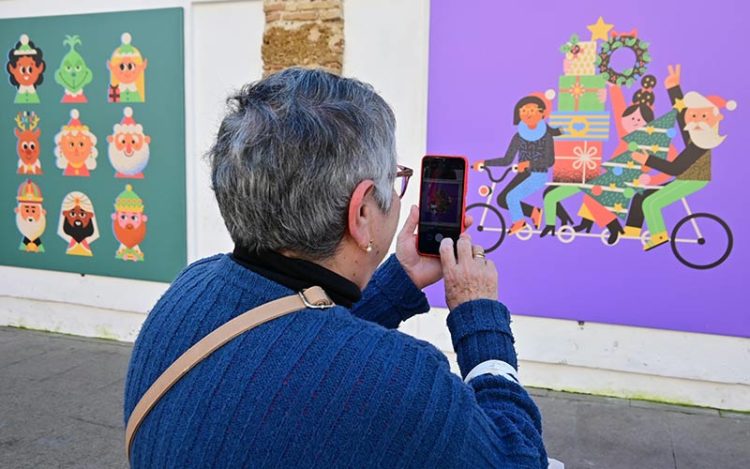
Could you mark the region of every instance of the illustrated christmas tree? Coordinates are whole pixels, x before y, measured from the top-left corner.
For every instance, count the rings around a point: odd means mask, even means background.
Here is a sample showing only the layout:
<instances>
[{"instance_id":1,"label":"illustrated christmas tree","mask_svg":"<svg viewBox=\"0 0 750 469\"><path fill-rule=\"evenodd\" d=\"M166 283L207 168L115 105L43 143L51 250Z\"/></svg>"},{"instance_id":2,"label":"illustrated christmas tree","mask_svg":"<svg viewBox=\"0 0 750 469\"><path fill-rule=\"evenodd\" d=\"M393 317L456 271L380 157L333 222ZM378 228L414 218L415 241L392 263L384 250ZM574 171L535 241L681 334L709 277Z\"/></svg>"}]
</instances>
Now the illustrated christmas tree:
<instances>
[{"instance_id":1,"label":"illustrated christmas tree","mask_svg":"<svg viewBox=\"0 0 750 469\"><path fill-rule=\"evenodd\" d=\"M630 202L634 195L645 190L639 182L639 178L642 173L642 167L631 158L633 152L645 153L666 160L671 140L676 134L675 127L677 111L672 110L648 123L645 127L634 131L625 136L624 140L628 143L628 150L601 164L604 172L596 178L592 179L583 187L583 191L621 218L626 216Z\"/></svg>"}]
</instances>

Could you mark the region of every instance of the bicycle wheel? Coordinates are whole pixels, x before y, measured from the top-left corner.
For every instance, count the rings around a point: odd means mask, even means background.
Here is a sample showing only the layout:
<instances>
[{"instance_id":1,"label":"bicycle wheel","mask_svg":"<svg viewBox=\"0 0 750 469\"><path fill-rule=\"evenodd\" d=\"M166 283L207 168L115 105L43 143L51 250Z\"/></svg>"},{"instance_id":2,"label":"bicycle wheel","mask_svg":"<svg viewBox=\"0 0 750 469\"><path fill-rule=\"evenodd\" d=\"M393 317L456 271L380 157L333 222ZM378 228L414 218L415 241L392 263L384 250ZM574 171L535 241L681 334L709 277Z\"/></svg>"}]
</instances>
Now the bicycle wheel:
<instances>
[{"instance_id":1,"label":"bicycle wheel","mask_svg":"<svg viewBox=\"0 0 750 469\"><path fill-rule=\"evenodd\" d=\"M670 242L672 250L675 256L683 265L695 269L703 270L713 268L723 263L729 256L733 247L733 236L730 228L725 221L715 215L708 213L694 213L683 218L676 224L673 230Z\"/></svg>"},{"instance_id":2,"label":"bicycle wheel","mask_svg":"<svg viewBox=\"0 0 750 469\"><path fill-rule=\"evenodd\" d=\"M478 203L467 206L466 213L473 217L473 225L467 230L472 238L473 243L478 244L484 247L487 253L491 252L498 248L505 238L506 234L506 226L504 218L496 208L490 205L482 203Z\"/></svg>"}]
</instances>

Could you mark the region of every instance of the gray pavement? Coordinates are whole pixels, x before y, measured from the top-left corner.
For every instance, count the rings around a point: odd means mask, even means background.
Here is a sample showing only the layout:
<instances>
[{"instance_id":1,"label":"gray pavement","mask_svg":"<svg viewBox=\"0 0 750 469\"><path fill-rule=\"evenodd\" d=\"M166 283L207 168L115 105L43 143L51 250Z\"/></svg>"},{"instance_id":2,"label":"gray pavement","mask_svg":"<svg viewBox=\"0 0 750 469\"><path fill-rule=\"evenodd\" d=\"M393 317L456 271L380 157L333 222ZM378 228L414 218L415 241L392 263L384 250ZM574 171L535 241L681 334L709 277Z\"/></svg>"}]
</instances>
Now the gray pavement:
<instances>
[{"instance_id":1,"label":"gray pavement","mask_svg":"<svg viewBox=\"0 0 750 469\"><path fill-rule=\"evenodd\" d=\"M129 344L0 327L0 468L43 468L50 467L111 468L126 467L123 450L122 393L125 373L131 348ZM546 446L551 456L564 462L567 468L750 468L750 415L702 409L532 389L532 393L543 414Z\"/></svg>"}]
</instances>

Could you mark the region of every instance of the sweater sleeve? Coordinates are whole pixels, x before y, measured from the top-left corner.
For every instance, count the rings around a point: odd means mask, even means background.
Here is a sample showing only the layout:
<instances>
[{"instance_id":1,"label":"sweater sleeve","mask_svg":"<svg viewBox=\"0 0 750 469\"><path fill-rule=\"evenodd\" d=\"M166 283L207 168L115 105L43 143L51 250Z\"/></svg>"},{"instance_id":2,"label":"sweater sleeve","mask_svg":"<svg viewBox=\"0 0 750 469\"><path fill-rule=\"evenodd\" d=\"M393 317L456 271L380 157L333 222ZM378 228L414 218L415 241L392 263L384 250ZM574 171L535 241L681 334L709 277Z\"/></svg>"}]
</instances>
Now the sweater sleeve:
<instances>
[{"instance_id":1,"label":"sweater sleeve","mask_svg":"<svg viewBox=\"0 0 750 469\"><path fill-rule=\"evenodd\" d=\"M373 322L387 328L393 329L398 327L400 323L417 314L427 312L430 308L424 293L415 286L400 264L395 255L391 255L377 270L363 292L362 298L351 308L351 313L359 318Z\"/></svg>"},{"instance_id":2,"label":"sweater sleeve","mask_svg":"<svg viewBox=\"0 0 750 469\"><path fill-rule=\"evenodd\" d=\"M518 134L515 134L511 140L505 155L500 158L490 159L485 161L484 164L486 166L506 166L512 163L520 147L520 138Z\"/></svg>"},{"instance_id":3,"label":"sweater sleeve","mask_svg":"<svg viewBox=\"0 0 750 469\"><path fill-rule=\"evenodd\" d=\"M702 149L691 143L672 161L665 159L658 158L652 155L646 160L646 166L666 174L673 176L678 176L684 172L698 160L707 150Z\"/></svg>"},{"instance_id":4,"label":"sweater sleeve","mask_svg":"<svg viewBox=\"0 0 750 469\"><path fill-rule=\"evenodd\" d=\"M446 363L434 357L439 352L428 344L419 347L411 337L402 336L400 353L390 351L385 354L397 362L376 380L384 385L367 401L379 408L369 424L367 448L373 447L370 462L373 466L408 467L470 467L547 468L547 457L542 437L541 414L532 399L520 384L500 376L480 375L466 384L450 370ZM497 302L481 300L464 304L452 312L450 322L454 336L461 336L458 350L463 376L468 357L472 363L490 357L516 362L504 308ZM467 341L476 346L479 341L488 350L463 353Z\"/></svg>"},{"instance_id":5,"label":"sweater sleeve","mask_svg":"<svg viewBox=\"0 0 750 469\"><path fill-rule=\"evenodd\" d=\"M621 140L627 133L627 132L622 124L622 119L625 109L627 108L626 103L622 89L619 85L612 85L609 90L612 107L612 113L615 123L618 136Z\"/></svg>"},{"instance_id":6,"label":"sweater sleeve","mask_svg":"<svg viewBox=\"0 0 750 469\"><path fill-rule=\"evenodd\" d=\"M690 141L690 137L689 133L685 128L686 124L685 119L685 110L683 110L678 112L677 117L677 124L681 133L685 146L689 145ZM683 99L683 93L680 86L678 85L667 90L670 101L673 106L676 104L677 100Z\"/></svg>"}]
</instances>

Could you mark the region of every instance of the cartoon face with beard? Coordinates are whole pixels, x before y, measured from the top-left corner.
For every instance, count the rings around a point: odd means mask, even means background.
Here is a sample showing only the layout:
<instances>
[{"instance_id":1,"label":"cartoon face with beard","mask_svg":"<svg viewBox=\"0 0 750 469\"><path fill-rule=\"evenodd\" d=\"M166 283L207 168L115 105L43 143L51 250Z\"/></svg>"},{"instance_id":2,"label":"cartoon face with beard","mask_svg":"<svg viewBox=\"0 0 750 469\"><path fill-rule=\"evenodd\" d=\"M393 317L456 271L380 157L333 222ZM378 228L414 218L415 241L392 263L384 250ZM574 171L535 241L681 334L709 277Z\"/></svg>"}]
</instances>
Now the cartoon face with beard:
<instances>
[{"instance_id":1,"label":"cartoon face with beard","mask_svg":"<svg viewBox=\"0 0 750 469\"><path fill-rule=\"evenodd\" d=\"M124 116L121 122L113 126L113 134L107 136L109 160L116 171L115 177L122 178L142 179L144 170L148 163L150 154L149 146L151 141L151 137L145 134L141 125L136 123L132 116L133 114L132 108L127 107L123 110Z\"/></svg>"},{"instance_id":2,"label":"cartoon face with beard","mask_svg":"<svg viewBox=\"0 0 750 469\"><path fill-rule=\"evenodd\" d=\"M719 134L719 124L723 117L723 115L716 113L714 109L709 108L686 109L685 120L686 124L684 128L690 134L690 138L693 143L700 148L705 150L712 149L719 146L723 142L726 137Z\"/></svg>"},{"instance_id":3,"label":"cartoon face with beard","mask_svg":"<svg viewBox=\"0 0 750 469\"><path fill-rule=\"evenodd\" d=\"M68 247L65 253L70 255L91 256L93 255L90 244L98 238L99 234L92 202L86 195L80 192L71 192L65 196L61 209L61 215L58 230L58 235L68 242Z\"/></svg>"},{"instance_id":4,"label":"cartoon face with beard","mask_svg":"<svg viewBox=\"0 0 750 469\"><path fill-rule=\"evenodd\" d=\"M120 246L116 253L115 257L122 260L138 262L144 260L144 254L139 246L145 238L146 234L146 224L149 218L143 213L144 209L143 201L133 190L132 186L128 184L125 189L117 198L114 205L116 212L112 214L113 226L113 231L116 238L120 243Z\"/></svg>"},{"instance_id":5,"label":"cartoon face with beard","mask_svg":"<svg viewBox=\"0 0 750 469\"><path fill-rule=\"evenodd\" d=\"M41 204L43 200L39 186L27 179L19 188L17 199L18 204L15 210L17 227L23 236L22 242L19 246L19 250L27 252L45 252L41 237L46 228L46 211Z\"/></svg>"}]
</instances>

